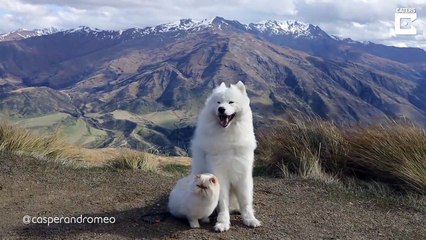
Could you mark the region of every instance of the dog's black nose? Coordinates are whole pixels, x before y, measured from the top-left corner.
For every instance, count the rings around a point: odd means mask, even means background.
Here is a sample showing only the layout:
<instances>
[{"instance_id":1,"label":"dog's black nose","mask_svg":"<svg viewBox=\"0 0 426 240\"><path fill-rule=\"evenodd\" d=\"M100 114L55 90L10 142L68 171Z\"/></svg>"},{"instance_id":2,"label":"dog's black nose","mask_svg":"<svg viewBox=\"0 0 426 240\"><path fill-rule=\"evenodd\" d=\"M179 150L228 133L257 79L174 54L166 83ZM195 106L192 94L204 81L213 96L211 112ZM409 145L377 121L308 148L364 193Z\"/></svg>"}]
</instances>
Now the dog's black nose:
<instances>
[{"instance_id":1,"label":"dog's black nose","mask_svg":"<svg viewBox=\"0 0 426 240\"><path fill-rule=\"evenodd\" d=\"M218 112L222 114L226 112L224 111L227 110L223 107L219 107L218 110Z\"/></svg>"}]
</instances>

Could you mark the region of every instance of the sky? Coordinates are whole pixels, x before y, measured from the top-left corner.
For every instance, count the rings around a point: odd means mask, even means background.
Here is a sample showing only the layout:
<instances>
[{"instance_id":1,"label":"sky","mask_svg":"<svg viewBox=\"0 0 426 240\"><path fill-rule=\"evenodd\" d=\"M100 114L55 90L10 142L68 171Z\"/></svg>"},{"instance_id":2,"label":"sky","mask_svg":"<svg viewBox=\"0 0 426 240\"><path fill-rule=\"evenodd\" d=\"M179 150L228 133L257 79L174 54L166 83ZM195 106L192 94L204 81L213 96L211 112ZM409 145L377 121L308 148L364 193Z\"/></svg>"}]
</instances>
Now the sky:
<instances>
[{"instance_id":1,"label":"sky","mask_svg":"<svg viewBox=\"0 0 426 240\"><path fill-rule=\"evenodd\" d=\"M101 29L116 30L137 27L153 26L186 18L198 20L220 16L230 20L237 20L243 23L258 22L264 20L296 20L317 25L329 34L361 41L368 41L402 47L420 47L426 50L426 0L299 0L175 0L171 1L161 0L150 1L144 0L0 0L0 33L11 31L21 28L28 29L51 27L66 29L82 26L95 27ZM418 18L410 25L416 28L418 34L407 36L396 35L394 30L395 18L395 12L397 8L414 8Z\"/></svg>"}]
</instances>

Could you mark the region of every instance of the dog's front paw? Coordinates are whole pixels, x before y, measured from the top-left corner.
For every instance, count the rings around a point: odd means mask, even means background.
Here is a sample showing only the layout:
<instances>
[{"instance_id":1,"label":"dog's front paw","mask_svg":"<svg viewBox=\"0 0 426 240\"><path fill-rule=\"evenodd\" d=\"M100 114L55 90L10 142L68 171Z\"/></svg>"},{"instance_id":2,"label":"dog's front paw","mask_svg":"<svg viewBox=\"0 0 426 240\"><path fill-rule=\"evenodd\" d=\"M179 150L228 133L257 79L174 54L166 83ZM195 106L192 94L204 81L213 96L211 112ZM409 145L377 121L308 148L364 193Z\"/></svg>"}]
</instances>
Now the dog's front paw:
<instances>
[{"instance_id":1,"label":"dog's front paw","mask_svg":"<svg viewBox=\"0 0 426 240\"><path fill-rule=\"evenodd\" d=\"M251 227L257 227L261 226L261 222L255 218L250 218L248 219L243 219L243 222L246 226Z\"/></svg>"},{"instance_id":2,"label":"dog's front paw","mask_svg":"<svg viewBox=\"0 0 426 240\"><path fill-rule=\"evenodd\" d=\"M214 225L214 230L218 232L224 232L228 230L229 230L230 226L230 223L217 222L215 226Z\"/></svg>"}]
</instances>

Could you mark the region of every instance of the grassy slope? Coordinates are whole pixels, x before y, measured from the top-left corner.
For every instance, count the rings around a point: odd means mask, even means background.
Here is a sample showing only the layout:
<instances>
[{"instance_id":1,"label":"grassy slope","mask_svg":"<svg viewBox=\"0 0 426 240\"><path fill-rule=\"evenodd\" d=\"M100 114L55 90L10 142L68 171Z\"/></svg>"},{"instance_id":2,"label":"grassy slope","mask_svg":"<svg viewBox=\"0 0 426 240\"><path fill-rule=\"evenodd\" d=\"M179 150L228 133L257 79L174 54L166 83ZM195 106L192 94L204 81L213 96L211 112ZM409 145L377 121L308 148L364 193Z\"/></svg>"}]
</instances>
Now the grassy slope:
<instances>
[{"instance_id":1,"label":"grassy slope","mask_svg":"<svg viewBox=\"0 0 426 240\"><path fill-rule=\"evenodd\" d=\"M161 111L145 114L140 115L131 113L127 111L121 110L116 110L111 113L115 119L126 120L132 121L141 124L151 122L157 125L168 129L172 129L176 128L176 125L180 123L184 123L188 124L190 120L194 120L194 115L192 115L186 111L182 110L171 110ZM193 117L188 119L188 114Z\"/></svg>"},{"instance_id":2,"label":"grassy slope","mask_svg":"<svg viewBox=\"0 0 426 240\"><path fill-rule=\"evenodd\" d=\"M60 135L70 142L76 144L83 146L91 143L95 143L100 141L107 136L106 135L105 131L94 128L89 126L85 121L81 119L77 119L76 121L64 126L60 130Z\"/></svg>"},{"instance_id":3,"label":"grassy slope","mask_svg":"<svg viewBox=\"0 0 426 240\"><path fill-rule=\"evenodd\" d=\"M28 128L42 134L51 133L56 131L63 138L67 141L81 146L89 145L97 143L103 140L107 135L105 131L91 127L82 119L77 119L65 113L54 113L32 118L20 119L15 119L17 125L23 127Z\"/></svg>"},{"instance_id":4,"label":"grassy slope","mask_svg":"<svg viewBox=\"0 0 426 240\"><path fill-rule=\"evenodd\" d=\"M43 115L41 116L32 118L20 119L16 121L17 124L24 127L29 128L35 129L38 128L44 128L55 125L69 117L71 115L64 113L55 113L51 114Z\"/></svg>"},{"instance_id":5,"label":"grassy slope","mask_svg":"<svg viewBox=\"0 0 426 240\"><path fill-rule=\"evenodd\" d=\"M80 146L91 147L102 145L103 142L108 142L109 146L119 146L136 147L144 149L163 147L162 144L150 139L145 139L137 133L141 130L145 130L145 135L150 136L155 135L156 139L166 139L163 141L170 145L168 138L161 132L153 130L153 126L157 126L165 129L172 130L190 125L195 121L195 114L184 110L173 111L169 110L146 114L136 114L122 110L117 110L107 114L86 114L85 118L77 118L65 113L56 113L43 115L37 117L10 119L10 121L16 122L19 126L28 128L42 134L56 132L67 141ZM92 126L86 121L99 122L104 122L106 118L107 121L126 120L137 125L133 130L124 128L124 126L119 124L111 125L105 129L100 125L101 129ZM123 136L124 131L132 131L130 135Z\"/></svg>"}]
</instances>

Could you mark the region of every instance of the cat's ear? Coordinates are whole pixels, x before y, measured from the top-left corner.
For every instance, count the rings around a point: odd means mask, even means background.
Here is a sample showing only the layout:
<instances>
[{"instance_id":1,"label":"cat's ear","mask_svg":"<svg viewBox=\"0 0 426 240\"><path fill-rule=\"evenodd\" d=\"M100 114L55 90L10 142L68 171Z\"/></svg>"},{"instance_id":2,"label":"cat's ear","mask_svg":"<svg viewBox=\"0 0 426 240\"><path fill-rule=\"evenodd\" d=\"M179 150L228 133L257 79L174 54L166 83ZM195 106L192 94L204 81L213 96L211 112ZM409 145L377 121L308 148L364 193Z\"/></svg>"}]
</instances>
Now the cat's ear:
<instances>
[{"instance_id":1,"label":"cat's ear","mask_svg":"<svg viewBox=\"0 0 426 240\"><path fill-rule=\"evenodd\" d=\"M197 180L201 178L201 175L199 174L195 176L195 180L196 178Z\"/></svg>"},{"instance_id":2,"label":"cat's ear","mask_svg":"<svg viewBox=\"0 0 426 240\"><path fill-rule=\"evenodd\" d=\"M215 185L217 181L215 177L212 177L209 179L210 183L211 183Z\"/></svg>"}]
</instances>

